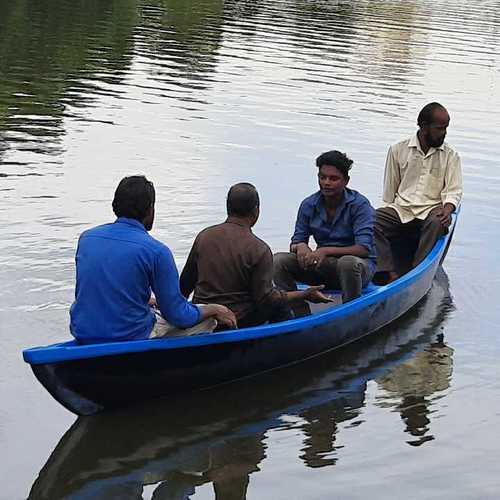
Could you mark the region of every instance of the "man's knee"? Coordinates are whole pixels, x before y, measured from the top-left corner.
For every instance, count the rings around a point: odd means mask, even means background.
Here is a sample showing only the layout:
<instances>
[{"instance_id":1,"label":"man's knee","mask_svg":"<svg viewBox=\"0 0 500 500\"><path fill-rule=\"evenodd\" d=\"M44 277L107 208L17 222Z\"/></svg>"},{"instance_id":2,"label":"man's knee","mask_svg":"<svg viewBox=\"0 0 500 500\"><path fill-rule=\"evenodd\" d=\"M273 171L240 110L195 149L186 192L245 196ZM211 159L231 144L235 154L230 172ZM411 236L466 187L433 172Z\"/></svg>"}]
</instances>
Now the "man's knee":
<instances>
[{"instance_id":1,"label":"man's knee","mask_svg":"<svg viewBox=\"0 0 500 500\"><path fill-rule=\"evenodd\" d=\"M382 209L377 209L375 212L374 226L374 230L379 230L377 231L383 232L384 224L386 217L384 213L383 212L379 212L379 210L384 210Z\"/></svg>"},{"instance_id":2,"label":"man's knee","mask_svg":"<svg viewBox=\"0 0 500 500\"><path fill-rule=\"evenodd\" d=\"M385 218L388 216L392 215L392 214L386 207L382 207L382 208L375 209L375 220L380 220Z\"/></svg>"},{"instance_id":3,"label":"man's knee","mask_svg":"<svg viewBox=\"0 0 500 500\"><path fill-rule=\"evenodd\" d=\"M398 213L393 208L387 207L382 207L375 210L375 224L382 225L387 223L394 224L400 224L401 220Z\"/></svg>"},{"instance_id":4,"label":"man's knee","mask_svg":"<svg viewBox=\"0 0 500 500\"><path fill-rule=\"evenodd\" d=\"M292 266L296 265L297 261L297 257L295 253L287 252L280 252L273 255L273 266L275 271L285 269L287 269Z\"/></svg>"},{"instance_id":5,"label":"man's knee","mask_svg":"<svg viewBox=\"0 0 500 500\"><path fill-rule=\"evenodd\" d=\"M362 261L363 260L358 257L350 255L346 255L339 258L337 264L337 270L339 274L350 273L358 273L361 271Z\"/></svg>"},{"instance_id":6,"label":"man's knee","mask_svg":"<svg viewBox=\"0 0 500 500\"><path fill-rule=\"evenodd\" d=\"M425 221L423 229L430 231L439 235L443 235L447 233L447 229L442 224L438 215L434 213L430 213L427 217Z\"/></svg>"},{"instance_id":7,"label":"man's knee","mask_svg":"<svg viewBox=\"0 0 500 500\"><path fill-rule=\"evenodd\" d=\"M278 266L282 267L295 262L297 262L297 255L291 252L278 252L273 255L273 262L275 267Z\"/></svg>"},{"instance_id":8,"label":"man's knee","mask_svg":"<svg viewBox=\"0 0 500 500\"><path fill-rule=\"evenodd\" d=\"M374 227L373 225L375 239L377 245L387 244L387 240L389 240L395 236L400 232L402 224L399 215L394 209L387 207L376 209L375 214Z\"/></svg>"}]
</instances>

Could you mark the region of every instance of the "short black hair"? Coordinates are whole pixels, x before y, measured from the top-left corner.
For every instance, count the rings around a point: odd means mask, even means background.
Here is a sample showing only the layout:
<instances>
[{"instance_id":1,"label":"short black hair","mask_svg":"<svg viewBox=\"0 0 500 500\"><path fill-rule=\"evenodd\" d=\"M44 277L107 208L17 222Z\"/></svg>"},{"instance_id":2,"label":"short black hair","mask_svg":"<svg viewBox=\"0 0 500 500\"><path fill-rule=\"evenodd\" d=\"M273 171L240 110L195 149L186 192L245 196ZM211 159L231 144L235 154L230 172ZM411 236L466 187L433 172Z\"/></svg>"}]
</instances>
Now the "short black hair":
<instances>
[{"instance_id":1,"label":"short black hair","mask_svg":"<svg viewBox=\"0 0 500 500\"><path fill-rule=\"evenodd\" d=\"M320 168L325 165L335 166L343 175L346 179L349 175L348 174L352 166L353 162L346 154L336 150L332 150L323 153L317 157L316 162L316 166Z\"/></svg>"},{"instance_id":2,"label":"short black hair","mask_svg":"<svg viewBox=\"0 0 500 500\"><path fill-rule=\"evenodd\" d=\"M244 217L252 214L255 209L259 207L260 202L258 193L256 189L252 184L244 182L233 185L229 190L227 197L227 214L231 216L231 215Z\"/></svg>"},{"instance_id":3,"label":"short black hair","mask_svg":"<svg viewBox=\"0 0 500 500\"><path fill-rule=\"evenodd\" d=\"M117 217L125 217L135 219L142 222L155 202L155 190L152 182L148 181L145 176L136 175L123 178L117 186L112 204L113 210Z\"/></svg>"},{"instance_id":4,"label":"short black hair","mask_svg":"<svg viewBox=\"0 0 500 500\"><path fill-rule=\"evenodd\" d=\"M435 110L438 109L447 110L444 106L437 102L431 102L423 107L419 113L417 120L418 127L431 124L433 121L433 115Z\"/></svg>"}]
</instances>

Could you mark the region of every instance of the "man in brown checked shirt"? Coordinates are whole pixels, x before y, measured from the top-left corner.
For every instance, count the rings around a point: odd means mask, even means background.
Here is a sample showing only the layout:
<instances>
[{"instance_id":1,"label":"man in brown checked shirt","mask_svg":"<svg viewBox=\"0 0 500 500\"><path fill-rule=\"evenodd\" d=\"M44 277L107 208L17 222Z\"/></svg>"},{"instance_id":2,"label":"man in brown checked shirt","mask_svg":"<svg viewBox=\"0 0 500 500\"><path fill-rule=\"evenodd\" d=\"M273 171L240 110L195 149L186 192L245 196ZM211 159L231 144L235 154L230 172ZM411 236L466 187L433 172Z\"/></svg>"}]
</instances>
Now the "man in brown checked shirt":
<instances>
[{"instance_id":1,"label":"man in brown checked shirt","mask_svg":"<svg viewBox=\"0 0 500 500\"><path fill-rule=\"evenodd\" d=\"M267 322L283 321L292 318L290 305L307 300L314 303L328 302L332 300L321 292L322 286L313 286L305 290L287 292L279 290L273 285L273 255L268 245L252 233L252 228L259 218L260 206L258 193L255 187L248 183L240 183L231 187L227 196L227 218L225 222L205 229L199 233L195 240L180 278L180 290L186 298L194 291L193 303L204 304L216 303L224 305L233 311L236 316L239 328L254 326Z\"/></svg>"}]
</instances>

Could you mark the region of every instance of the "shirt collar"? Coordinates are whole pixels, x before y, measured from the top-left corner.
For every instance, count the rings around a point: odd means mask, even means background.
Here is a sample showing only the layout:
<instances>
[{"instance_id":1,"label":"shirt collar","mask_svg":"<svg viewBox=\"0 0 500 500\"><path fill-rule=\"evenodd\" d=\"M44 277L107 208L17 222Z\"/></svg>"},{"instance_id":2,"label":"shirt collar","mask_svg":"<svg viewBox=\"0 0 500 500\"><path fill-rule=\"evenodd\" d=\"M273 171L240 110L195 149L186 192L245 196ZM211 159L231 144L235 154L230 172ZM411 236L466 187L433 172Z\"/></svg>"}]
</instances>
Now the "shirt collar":
<instances>
[{"instance_id":1,"label":"shirt collar","mask_svg":"<svg viewBox=\"0 0 500 500\"><path fill-rule=\"evenodd\" d=\"M338 207L337 206L336 214L331 224L335 224L349 203L350 204L355 198L355 193L351 190L345 187L344 192L344 197L342 201ZM324 204L323 198L320 191L318 191L314 208L315 212L319 215L324 222L327 222L327 217L326 208Z\"/></svg>"},{"instance_id":2,"label":"shirt collar","mask_svg":"<svg viewBox=\"0 0 500 500\"><path fill-rule=\"evenodd\" d=\"M118 223L122 223L137 227L138 228L142 229L143 231L147 231L142 223L135 219L124 217L118 217L115 222Z\"/></svg>"},{"instance_id":3,"label":"shirt collar","mask_svg":"<svg viewBox=\"0 0 500 500\"><path fill-rule=\"evenodd\" d=\"M417 133L410 138L408 145L408 147L412 147L416 148L423 154L424 154L419 141ZM430 147L427 153L427 155L431 154L436 150L444 150L444 141L438 148Z\"/></svg>"},{"instance_id":4,"label":"shirt collar","mask_svg":"<svg viewBox=\"0 0 500 500\"><path fill-rule=\"evenodd\" d=\"M344 196L342 201L338 208L340 208L352 202L355 198L355 196L354 191L348 188L344 188ZM321 191L316 192L315 206L318 210L321 206L324 206L323 199L321 195Z\"/></svg>"}]
</instances>

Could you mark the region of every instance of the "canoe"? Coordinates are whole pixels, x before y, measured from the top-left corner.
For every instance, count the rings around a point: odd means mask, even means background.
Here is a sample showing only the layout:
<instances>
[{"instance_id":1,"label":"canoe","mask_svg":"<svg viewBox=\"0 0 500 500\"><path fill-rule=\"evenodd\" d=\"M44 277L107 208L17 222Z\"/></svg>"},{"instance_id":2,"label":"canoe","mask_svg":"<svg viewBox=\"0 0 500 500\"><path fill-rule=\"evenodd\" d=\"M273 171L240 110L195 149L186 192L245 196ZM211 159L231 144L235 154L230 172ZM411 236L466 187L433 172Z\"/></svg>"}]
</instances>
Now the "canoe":
<instances>
[{"instance_id":1,"label":"canoe","mask_svg":"<svg viewBox=\"0 0 500 500\"><path fill-rule=\"evenodd\" d=\"M457 222L454 214L450 231L439 240L423 262L392 283L380 286L370 284L359 298L343 305L320 311L307 317L262 326L187 337L83 345L73 340L48 346L31 348L23 351L24 360L29 363L37 379L59 403L77 415L88 415L160 397L174 398L192 392L207 389L301 361L341 347L374 333L404 314L418 303L429 291L437 271L447 251Z\"/></svg>"},{"instance_id":2,"label":"canoe","mask_svg":"<svg viewBox=\"0 0 500 500\"><path fill-rule=\"evenodd\" d=\"M354 427L367 425L360 416L366 403L367 386L372 381L381 384L406 366L418 381L426 373L422 395L434 394L449 384L453 350L443 342L443 325L453 307L447 275L440 269L430 291L420 303L396 323L363 341L294 366L211 390L188 395L172 404L169 400L152 401L114 413L106 413L89 418L78 418L59 441L34 481L28 500L54 500L72 498L139 498L145 487L162 489L163 498L170 498L163 489L177 491L176 486L180 482L194 488L218 479L212 472L232 468L231 480L234 487L248 483L248 475L258 470L259 463L265 458L268 432L293 428L297 438L303 441L294 460L303 460L310 468L331 465L336 461L335 445ZM433 429L431 421L423 429L421 419L408 419L408 407L397 402L405 397L407 387L403 384L392 390L393 410L401 412L414 443L426 440ZM433 399L421 397L425 405ZM235 495L230 498L245 498L245 494ZM422 412L421 405L413 411Z\"/></svg>"}]
</instances>

